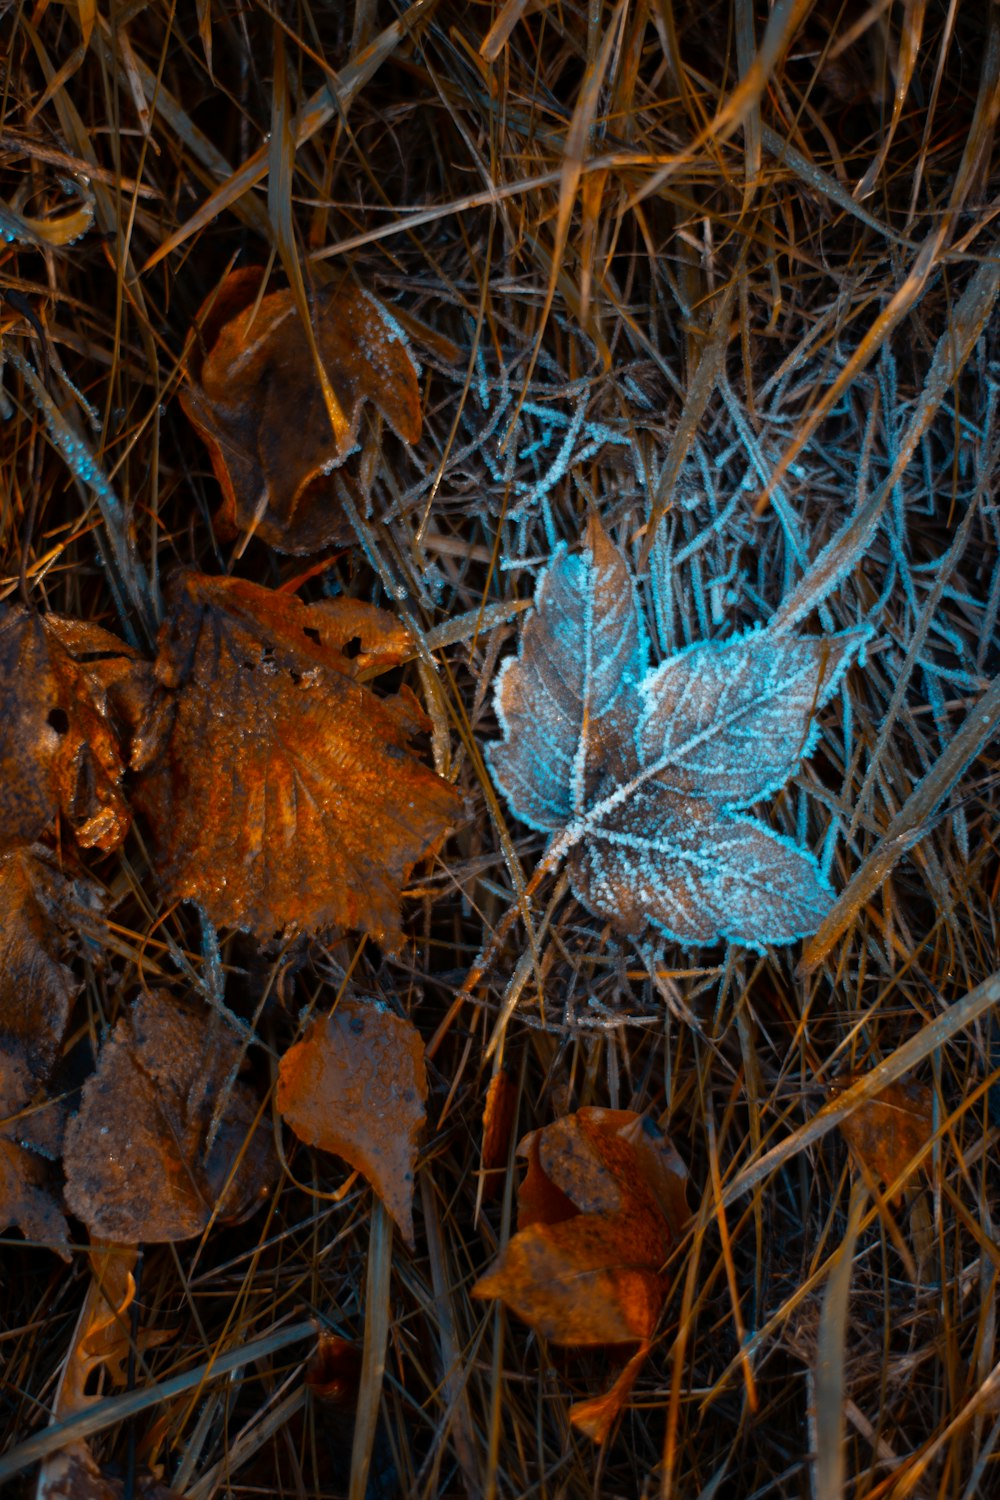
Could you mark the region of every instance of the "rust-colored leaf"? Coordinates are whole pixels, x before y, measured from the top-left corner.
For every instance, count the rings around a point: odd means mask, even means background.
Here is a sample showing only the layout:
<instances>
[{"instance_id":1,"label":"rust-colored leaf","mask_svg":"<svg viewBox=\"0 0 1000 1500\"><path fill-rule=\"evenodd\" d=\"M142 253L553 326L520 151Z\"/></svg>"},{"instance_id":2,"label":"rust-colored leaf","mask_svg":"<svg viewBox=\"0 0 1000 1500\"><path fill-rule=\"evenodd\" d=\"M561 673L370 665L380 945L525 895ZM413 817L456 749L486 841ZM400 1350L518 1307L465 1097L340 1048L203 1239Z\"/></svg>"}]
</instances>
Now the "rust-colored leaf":
<instances>
[{"instance_id":1,"label":"rust-colored leaf","mask_svg":"<svg viewBox=\"0 0 1000 1500\"><path fill-rule=\"evenodd\" d=\"M57 1111L45 1106L44 1094L40 1094L27 1062L12 1051L0 1051L0 1229L13 1225L20 1229L26 1240L49 1246L65 1259L70 1260L66 1223L58 1200L49 1160L59 1152L61 1118Z\"/></svg>"},{"instance_id":2,"label":"rust-colored leaf","mask_svg":"<svg viewBox=\"0 0 1000 1500\"><path fill-rule=\"evenodd\" d=\"M242 1051L237 1036L220 1014L184 1005L165 994L155 993L138 998L102 1049L97 1070L83 1088L80 1111L67 1128L64 1155L67 1203L95 1237L121 1243L181 1240L201 1233L216 1211L223 1221L236 1220L252 1209L269 1190L276 1164L268 1129L254 1127L259 1103L249 1087L232 1079Z\"/></svg>"},{"instance_id":3,"label":"rust-colored leaf","mask_svg":"<svg viewBox=\"0 0 1000 1500\"><path fill-rule=\"evenodd\" d=\"M489 1202L500 1192L501 1172L506 1169L510 1141L514 1125L517 1100L517 1085L504 1067L492 1077L488 1087L483 1116L481 1160L483 1174L482 1201Z\"/></svg>"},{"instance_id":4,"label":"rust-colored leaf","mask_svg":"<svg viewBox=\"0 0 1000 1500\"><path fill-rule=\"evenodd\" d=\"M341 466L358 441L362 404L371 400L400 438L412 444L420 436L421 416L418 377L400 326L373 297L347 282L317 291L312 302L313 332L323 367L347 425L335 435L323 395L312 349L290 289L261 296L264 270L248 268L231 273L200 310L191 367L192 383L181 395L182 406L206 443L224 499L214 525L223 537L250 530L283 552L305 553L353 536L335 499L331 471Z\"/></svg>"},{"instance_id":5,"label":"rust-colored leaf","mask_svg":"<svg viewBox=\"0 0 1000 1500\"><path fill-rule=\"evenodd\" d=\"M137 664L136 655L113 635L96 626L51 615L43 617L23 607L0 606L0 850L33 842L50 828L58 813L68 823L80 845L108 851L121 844L131 820L121 787L124 763L113 711L128 697L118 689Z\"/></svg>"},{"instance_id":6,"label":"rust-colored leaf","mask_svg":"<svg viewBox=\"0 0 1000 1500\"><path fill-rule=\"evenodd\" d=\"M313 1021L302 1040L287 1051L280 1063L277 1102L279 1112L302 1141L340 1156L371 1182L409 1245L413 1246L412 1198L418 1136L424 1122L427 1085L423 1043L415 1027L376 1001L343 997L332 1015Z\"/></svg>"},{"instance_id":7,"label":"rust-colored leaf","mask_svg":"<svg viewBox=\"0 0 1000 1500\"><path fill-rule=\"evenodd\" d=\"M933 1091L928 1085L915 1081L892 1083L878 1095L857 1107L840 1125L841 1132L854 1152L875 1179L879 1179L887 1187L908 1170L914 1158L931 1137L932 1129Z\"/></svg>"},{"instance_id":8,"label":"rust-colored leaf","mask_svg":"<svg viewBox=\"0 0 1000 1500\"><path fill-rule=\"evenodd\" d=\"M498 1298L552 1342L570 1345L646 1344L653 1334L667 1287L660 1270L687 1219L685 1195L686 1172L671 1144L653 1124L632 1112L587 1108L527 1136L518 1148L528 1159L528 1171L519 1191L517 1231L492 1269L475 1285L474 1296ZM603 1441L633 1384L641 1360L633 1361L607 1396L573 1409L572 1418L597 1441Z\"/></svg>"},{"instance_id":9,"label":"rust-colored leaf","mask_svg":"<svg viewBox=\"0 0 1000 1500\"><path fill-rule=\"evenodd\" d=\"M353 600L332 600L306 605L294 597L242 581L182 573L173 581L156 667L161 693L147 730L136 741L135 761L146 768L138 783L134 800L151 825L157 868L169 899L196 899L216 924L248 929L264 940L279 931L359 927L390 946L399 944L399 892L413 865L437 844L460 806L454 790L409 752L409 739L424 721L411 694L380 698L356 679L361 669L397 660L406 650L407 636L388 614ZM351 642L362 649L350 657L343 649Z\"/></svg>"}]
</instances>

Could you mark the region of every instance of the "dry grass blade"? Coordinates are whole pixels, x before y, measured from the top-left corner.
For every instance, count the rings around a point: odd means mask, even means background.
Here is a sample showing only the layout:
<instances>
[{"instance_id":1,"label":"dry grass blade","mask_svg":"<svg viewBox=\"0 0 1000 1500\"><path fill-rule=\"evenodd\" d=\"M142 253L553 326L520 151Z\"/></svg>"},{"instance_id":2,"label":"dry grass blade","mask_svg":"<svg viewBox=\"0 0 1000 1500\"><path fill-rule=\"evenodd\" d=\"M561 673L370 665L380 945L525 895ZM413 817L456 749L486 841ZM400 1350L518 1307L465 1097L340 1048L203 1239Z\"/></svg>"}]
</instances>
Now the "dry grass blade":
<instances>
[{"instance_id":1,"label":"dry grass blade","mask_svg":"<svg viewBox=\"0 0 1000 1500\"><path fill-rule=\"evenodd\" d=\"M849 1300L856 1245L867 1194L862 1183L856 1183L852 1191L845 1236L834 1255L823 1303L818 1335L816 1367L814 1377L816 1437L817 1445L814 1491L817 1500L843 1500L845 1492L844 1433L845 1353L848 1340Z\"/></svg>"},{"instance_id":2,"label":"dry grass blade","mask_svg":"<svg viewBox=\"0 0 1000 1500\"><path fill-rule=\"evenodd\" d=\"M351 1453L349 1500L364 1500L381 1407L390 1319L390 1287L393 1230L391 1218L382 1203L376 1203L372 1210L365 1290L365 1330L361 1374Z\"/></svg>"}]
</instances>

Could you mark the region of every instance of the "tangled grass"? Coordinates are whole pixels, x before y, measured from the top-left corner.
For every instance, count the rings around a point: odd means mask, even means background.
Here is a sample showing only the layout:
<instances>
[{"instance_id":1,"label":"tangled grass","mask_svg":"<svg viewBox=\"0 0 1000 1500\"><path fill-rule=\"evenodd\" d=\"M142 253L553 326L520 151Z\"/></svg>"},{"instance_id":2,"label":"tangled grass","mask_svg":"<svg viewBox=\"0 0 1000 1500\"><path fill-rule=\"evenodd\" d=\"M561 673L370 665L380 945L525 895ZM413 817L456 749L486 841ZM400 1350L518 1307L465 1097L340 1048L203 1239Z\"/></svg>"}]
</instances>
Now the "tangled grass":
<instances>
[{"instance_id":1,"label":"tangled grass","mask_svg":"<svg viewBox=\"0 0 1000 1500\"><path fill-rule=\"evenodd\" d=\"M315 5L117 3L2 7L0 148L3 305L1 595L98 621L151 648L164 576L177 564L376 600L428 630L470 615L420 676L437 764L465 793L470 816L410 891L407 949L394 959L351 939L262 950L230 933L215 952L192 908L163 909L139 831L90 871L107 889L111 919L105 952L83 963L63 1083L71 1104L97 1039L143 984L215 993L261 1026L253 1067L265 1088L299 1015L346 982L403 1008L431 1046L431 1116L418 1180L416 1253L393 1241L369 1191L331 1161L299 1148L264 1210L201 1241L144 1250L140 1323L175 1335L136 1363L138 1387L196 1371L194 1385L96 1436L93 1449L130 1494L145 1467L184 1496L671 1496L963 1500L1000 1493L996 1293L1000 1257L997 762L1000 583L997 171L1000 11L996 5L653 0ZM868 660L824 713L820 747L770 813L823 858L841 895L828 925L802 949L661 951L599 928L557 882L513 925L469 1002L455 993L542 854L542 840L503 816L480 752L496 732L490 686L540 566L596 512L640 571L652 635L664 652L783 614L824 630L871 624ZM386 434L356 543L308 560L215 539L216 481L178 406L198 306L232 264L265 264L291 285L362 284L399 313L423 370L424 433L411 449ZM691 1167L695 1218L669 1269L672 1290L658 1340L615 1439L599 1451L568 1425L569 1398L598 1390L608 1357L560 1352L468 1293L512 1226L513 1170L497 1203L480 1205L479 1134L486 1084L501 1065L518 1084L517 1135L591 1102L653 1113ZM72 1269L8 1235L2 1286L4 1443L42 1431L89 1277L83 1231ZM866 1199L835 1121L841 1086L879 1066L933 1085L935 1125L921 1164L898 1200ZM213 1362L306 1318L365 1349L353 1408L306 1397L303 1341L208 1379Z\"/></svg>"}]
</instances>

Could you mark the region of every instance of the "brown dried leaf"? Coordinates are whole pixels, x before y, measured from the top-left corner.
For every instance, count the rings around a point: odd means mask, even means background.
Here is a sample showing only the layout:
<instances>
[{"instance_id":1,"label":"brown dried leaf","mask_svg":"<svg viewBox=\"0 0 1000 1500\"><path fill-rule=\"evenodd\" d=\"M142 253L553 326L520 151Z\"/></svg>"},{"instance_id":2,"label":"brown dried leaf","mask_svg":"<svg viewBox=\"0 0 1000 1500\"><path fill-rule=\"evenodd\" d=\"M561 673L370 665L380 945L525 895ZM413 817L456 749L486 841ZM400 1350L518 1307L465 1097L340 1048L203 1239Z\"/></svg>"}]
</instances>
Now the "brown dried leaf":
<instances>
[{"instance_id":1,"label":"brown dried leaf","mask_svg":"<svg viewBox=\"0 0 1000 1500\"><path fill-rule=\"evenodd\" d=\"M906 1172L913 1159L930 1138L932 1131L933 1091L928 1085L914 1081L892 1083L878 1095L857 1107L840 1125L840 1130L851 1148L873 1176L887 1187Z\"/></svg>"},{"instance_id":2,"label":"brown dried leaf","mask_svg":"<svg viewBox=\"0 0 1000 1500\"><path fill-rule=\"evenodd\" d=\"M528 1170L518 1194L518 1229L494 1266L472 1289L475 1297L497 1297L550 1341L569 1345L646 1344L655 1329L667 1287L660 1270L688 1217L685 1199L686 1172L667 1138L650 1122L632 1112L586 1108L524 1138L518 1152L528 1157ZM597 1441L603 1441L629 1393L641 1361L637 1356L608 1395L573 1409L572 1418Z\"/></svg>"},{"instance_id":3,"label":"brown dried leaf","mask_svg":"<svg viewBox=\"0 0 1000 1500\"><path fill-rule=\"evenodd\" d=\"M216 924L249 929L263 941L279 931L358 927L391 946L398 943L400 890L414 864L436 846L460 805L454 789L417 760L407 747L418 721L412 697L379 698L356 679L359 671L396 660L405 652L406 634L386 613L352 600L333 600L310 604L244 581L183 573L172 584L156 669L163 691L146 733L136 741L134 760L148 768L139 780L134 801L150 823L157 867L169 899L196 899ZM363 648L351 657L343 650L350 641Z\"/></svg>"},{"instance_id":4,"label":"brown dried leaf","mask_svg":"<svg viewBox=\"0 0 1000 1500\"><path fill-rule=\"evenodd\" d=\"M254 1128L259 1103L250 1088L232 1080L242 1052L238 1037L220 1015L184 1005L165 994L152 993L137 1000L102 1049L97 1070L84 1087L80 1111L67 1128L64 1158L67 1203L95 1237L121 1243L181 1240L201 1233L216 1211L224 1222L242 1218L267 1194L275 1172L273 1146L266 1128Z\"/></svg>"},{"instance_id":5,"label":"brown dried leaf","mask_svg":"<svg viewBox=\"0 0 1000 1500\"><path fill-rule=\"evenodd\" d=\"M12 849L0 857L0 1049L23 1060L35 1080L44 1082L57 1058L72 1001L79 988L71 972L57 957L66 948L69 934L67 916L72 900L72 887L50 860L44 847Z\"/></svg>"},{"instance_id":6,"label":"brown dried leaf","mask_svg":"<svg viewBox=\"0 0 1000 1500\"><path fill-rule=\"evenodd\" d=\"M6 1138L11 1126L4 1126L0 1143L0 1229L12 1225L19 1228L27 1241L36 1242L53 1250L67 1262L71 1260L65 1219L57 1201L48 1165L12 1140Z\"/></svg>"},{"instance_id":7,"label":"brown dried leaf","mask_svg":"<svg viewBox=\"0 0 1000 1500\"><path fill-rule=\"evenodd\" d=\"M412 1024L373 1001L344 997L332 1015L313 1022L302 1041L290 1048L280 1062L277 1109L301 1140L342 1157L370 1181L400 1229L408 1245L413 1246L412 1198L418 1136L425 1120L427 1088L423 1041Z\"/></svg>"},{"instance_id":8,"label":"brown dried leaf","mask_svg":"<svg viewBox=\"0 0 1000 1500\"><path fill-rule=\"evenodd\" d=\"M421 433L419 380L400 327L374 298L347 282L318 290L313 301L313 326L320 357L346 422L335 435L324 400L312 350L301 322L293 293L287 288L260 298L265 272L257 267L231 273L203 306L198 319L200 330L191 367L192 383L181 395L182 407L207 444L224 499L214 525L226 538L250 529L282 552L310 552L354 536L335 499L331 471L342 465L358 440L362 404L371 400L400 438L413 444Z\"/></svg>"},{"instance_id":9,"label":"brown dried leaf","mask_svg":"<svg viewBox=\"0 0 1000 1500\"><path fill-rule=\"evenodd\" d=\"M0 606L0 849L31 843L48 830L58 813L71 825L79 845L109 851L120 844L130 825L130 814L121 791L123 758L113 716L130 699L123 683L143 670L135 652L101 627L50 615L43 617L20 606Z\"/></svg>"}]
</instances>

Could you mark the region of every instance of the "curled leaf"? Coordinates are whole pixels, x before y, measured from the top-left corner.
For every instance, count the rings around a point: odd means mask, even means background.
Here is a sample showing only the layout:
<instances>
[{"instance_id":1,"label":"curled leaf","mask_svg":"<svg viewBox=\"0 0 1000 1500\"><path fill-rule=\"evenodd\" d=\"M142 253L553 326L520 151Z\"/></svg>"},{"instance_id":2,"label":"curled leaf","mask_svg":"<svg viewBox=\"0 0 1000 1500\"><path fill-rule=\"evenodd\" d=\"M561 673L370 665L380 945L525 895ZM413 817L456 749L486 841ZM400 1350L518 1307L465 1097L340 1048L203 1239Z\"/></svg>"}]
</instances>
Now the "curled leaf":
<instances>
[{"instance_id":1,"label":"curled leaf","mask_svg":"<svg viewBox=\"0 0 1000 1500\"><path fill-rule=\"evenodd\" d=\"M518 1192L518 1229L491 1270L474 1286L475 1297L496 1297L551 1341L569 1345L611 1345L637 1342L645 1346L654 1332L667 1288L660 1270L686 1223L686 1172L671 1144L652 1122L632 1112L587 1108L527 1136L517 1149L528 1158L528 1170ZM601 1442L631 1388L639 1365L635 1364L600 1403L584 1403L572 1418Z\"/></svg>"},{"instance_id":2,"label":"curled leaf","mask_svg":"<svg viewBox=\"0 0 1000 1500\"><path fill-rule=\"evenodd\" d=\"M313 332L318 353L345 422L335 433L325 401L313 349L302 325L292 291L285 289L261 297L264 273L259 267L232 272L199 312L191 384L180 396L184 410L207 444L224 500L214 525L223 537L250 530L283 552L308 552L354 536L335 500L330 473L343 463L358 441L362 404L371 400L401 439L414 443L422 430L418 376L399 325L374 298L347 282L318 290L312 301Z\"/></svg>"},{"instance_id":3,"label":"curled leaf","mask_svg":"<svg viewBox=\"0 0 1000 1500\"><path fill-rule=\"evenodd\" d=\"M459 808L455 791L410 753L408 740L424 722L412 696L378 697L356 677L366 666L399 659L406 635L386 613L350 600L330 600L310 605L250 583L183 572L172 583L156 668L161 694L146 731L137 738L134 757L143 769L134 799L151 827L157 869L169 899L197 899L216 924L244 928L265 940L280 931L359 927L391 946L399 942L400 888L415 863L435 847ZM360 648L353 656L344 653L351 641Z\"/></svg>"},{"instance_id":4,"label":"curled leaf","mask_svg":"<svg viewBox=\"0 0 1000 1500\"><path fill-rule=\"evenodd\" d=\"M80 1111L67 1128L64 1158L67 1203L95 1237L121 1243L181 1240L199 1234L216 1214L225 1221L237 1220L252 1209L269 1190L276 1164L267 1130L255 1127L259 1103L249 1087L233 1079L242 1052L238 1037L218 1013L201 1011L157 992L138 999L102 1048L97 1070L83 1088Z\"/></svg>"},{"instance_id":5,"label":"curled leaf","mask_svg":"<svg viewBox=\"0 0 1000 1500\"><path fill-rule=\"evenodd\" d=\"M419 1133L424 1123L427 1085L423 1043L414 1025L374 1001L343 997L331 1015L313 1022L302 1040L287 1051L280 1063L277 1099L278 1111L302 1141L342 1157L371 1182L409 1244L413 1247L412 1194Z\"/></svg>"},{"instance_id":6,"label":"curled leaf","mask_svg":"<svg viewBox=\"0 0 1000 1500\"><path fill-rule=\"evenodd\" d=\"M123 757L115 721L116 685L133 670L137 655L116 638L99 627L54 616L42 617L24 608L0 606L0 849L31 843L48 830L59 813L71 827L79 844L107 851L118 847L129 828L130 814L122 792ZM95 655L104 666L94 669Z\"/></svg>"}]
</instances>

